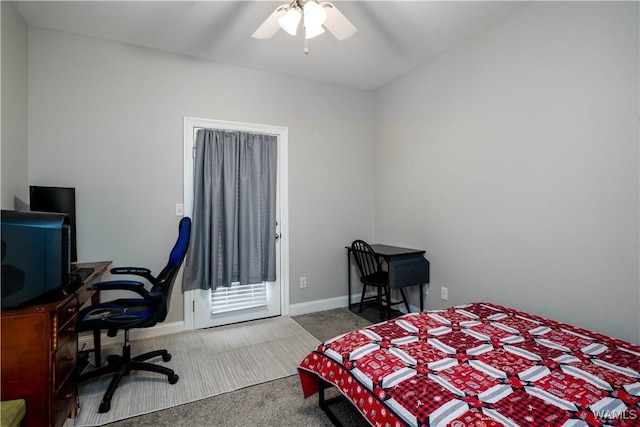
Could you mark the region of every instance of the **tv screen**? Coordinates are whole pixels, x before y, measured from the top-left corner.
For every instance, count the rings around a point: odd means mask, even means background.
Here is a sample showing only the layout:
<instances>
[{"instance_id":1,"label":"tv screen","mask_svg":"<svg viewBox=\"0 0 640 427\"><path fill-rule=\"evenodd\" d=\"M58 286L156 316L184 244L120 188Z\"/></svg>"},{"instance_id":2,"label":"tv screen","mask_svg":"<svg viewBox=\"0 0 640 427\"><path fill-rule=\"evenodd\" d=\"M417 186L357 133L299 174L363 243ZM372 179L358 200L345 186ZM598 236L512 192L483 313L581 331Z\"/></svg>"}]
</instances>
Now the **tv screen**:
<instances>
[{"instance_id":1,"label":"tv screen","mask_svg":"<svg viewBox=\"0 0 640 427\"><path fill-rule=\"evenodd\" d=\"M2 309L18 307L39 299L47 300L51 296L59 295L69 283L70 273L70 220L67 215L56 213L13 211L1 210L2 272L1 279Z\"/></svg>"},{"instance_id":2,"label":"tv screen","mask_svg":"<svg viewBox=\"0 0 640 427\"><path fill-rule=\"evenodd\" d=\"M75 188L63 187L39 186L30 186L30 210L33 211L63 213L68 215L71 223L71 262L77 262L76 227L75 202Z\"/></svg>"}]
</instances>

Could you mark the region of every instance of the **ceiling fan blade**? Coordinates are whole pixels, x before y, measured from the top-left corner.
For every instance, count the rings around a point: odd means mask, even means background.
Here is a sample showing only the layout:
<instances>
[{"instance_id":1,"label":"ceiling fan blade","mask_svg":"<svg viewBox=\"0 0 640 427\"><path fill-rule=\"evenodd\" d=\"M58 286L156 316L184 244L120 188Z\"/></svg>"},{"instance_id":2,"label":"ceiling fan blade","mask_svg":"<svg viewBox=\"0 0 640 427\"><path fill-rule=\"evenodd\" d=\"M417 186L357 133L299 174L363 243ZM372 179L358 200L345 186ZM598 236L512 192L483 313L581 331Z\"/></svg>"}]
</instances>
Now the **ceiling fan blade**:
<instances>
[{"instance_id":1,"label":"ceiling fan blade","mask_svg":"<svg viewBox=\"0 0 640 427\"><path fill-rule=\"evenodd\" d=\"M324 2L320 4L326 9L326 19L323 25L339 40L344 40L350 37L357 32L357 28L330 2Z\"/></svg>"},{"instance_id":2,"label":"ceiling fan blade","mask_svg":"<svg viewBox=\"0 0 640 427\"><path fill-rule=\"evenodd\" d=\"M252 35L253 38L260 39L268 39L274 36L280 27L278 23L278 18L279 18L286 13L287 4L279 6L259 27L258 27Z\"/></svg>"}]
</instances>

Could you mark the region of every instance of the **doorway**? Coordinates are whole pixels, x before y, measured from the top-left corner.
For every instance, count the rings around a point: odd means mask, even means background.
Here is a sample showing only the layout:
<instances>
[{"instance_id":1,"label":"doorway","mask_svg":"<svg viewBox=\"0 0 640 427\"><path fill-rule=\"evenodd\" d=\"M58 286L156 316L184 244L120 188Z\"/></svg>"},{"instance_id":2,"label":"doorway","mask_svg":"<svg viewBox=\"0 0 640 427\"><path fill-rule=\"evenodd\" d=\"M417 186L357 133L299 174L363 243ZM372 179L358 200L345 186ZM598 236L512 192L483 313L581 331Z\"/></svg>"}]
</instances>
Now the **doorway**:
<instances>
[{"instance_id":1,"label":"doorway","mask_svg":"<svg viewBox=\"0 0 640 427\"><path fill-rule=\"evenodd\" d=\"M193 208L195 134L200 129L212 129L272 135L277 136L277 171L276 212L277 226L274 232L277 236L276 243L276 280L257 284L241 285L234 282L230 288L218 287L215 291L207 290L188 291L184 293L184 319L185 329L196 329L289 314L288 253L288 184L287 163L288 129L284 127L185 117L183 138L184 152L184 212L186 216L192 216Z\"/></svg>"}]
</instances>

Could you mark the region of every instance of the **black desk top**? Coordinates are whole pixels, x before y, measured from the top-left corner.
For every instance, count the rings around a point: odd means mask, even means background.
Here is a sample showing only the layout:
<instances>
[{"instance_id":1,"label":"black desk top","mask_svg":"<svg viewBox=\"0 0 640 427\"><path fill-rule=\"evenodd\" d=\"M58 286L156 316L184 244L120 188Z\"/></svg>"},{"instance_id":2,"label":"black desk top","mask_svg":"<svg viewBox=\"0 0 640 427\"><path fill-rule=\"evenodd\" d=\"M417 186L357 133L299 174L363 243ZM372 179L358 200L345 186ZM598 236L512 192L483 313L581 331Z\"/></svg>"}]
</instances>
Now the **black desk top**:
<instances>
[{"instance_id":1,"label":"black desk top","mask_svg":"<svg viewBox=\"0 0 640 427\"><path fill-rule=\"evenodd\" d=\"M381 244L373 244L371 246L375 252L379 255L384 256L392 256L414 254L421 254L426 252L424 250L407 248L392 246Z\"/></svg>"},{"instance_id":2,"label":"black desk top","mask_svg":"<svg viewBox=\"0 0 640 427\"><path fill-rule=\"evenodd\" d=\"M421 254L425 253L425 250L406 248L387 245L381 244L370 244L371 248L379 255L385 257L389 257L394 256L416 254ZM351 250L351 246L347 246L346 249Z\"/></svg>"}]
</instances>

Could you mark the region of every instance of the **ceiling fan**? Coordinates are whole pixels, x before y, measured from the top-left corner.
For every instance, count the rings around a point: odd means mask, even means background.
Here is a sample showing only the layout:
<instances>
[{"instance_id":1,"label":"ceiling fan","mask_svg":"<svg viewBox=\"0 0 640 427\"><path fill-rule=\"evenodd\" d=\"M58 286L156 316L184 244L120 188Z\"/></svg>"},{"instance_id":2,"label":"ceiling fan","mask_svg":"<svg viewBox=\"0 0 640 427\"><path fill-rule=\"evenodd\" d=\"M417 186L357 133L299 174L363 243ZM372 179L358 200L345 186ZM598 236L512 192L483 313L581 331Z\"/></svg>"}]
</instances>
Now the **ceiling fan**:
<instances>
[{"instance_id":1,"label":"ceiling fan","mask_svg":"<svg viewBox=\"0 0 640 427\"><path fill-rule=\"evenodd\" d=\"M301 20L303 21L303 27L305 34L305 40L315 37L325 32L324 27L330 31L338 40L344 40L352 36L358 30L331 2L319 2L315 0L293 0L292 2L278 7L257 29L251 36L257 39L270 39L281 28L288 33L295 36ZM309 50L305 48L305 54Z\"/></svg>"}]
</instances>

